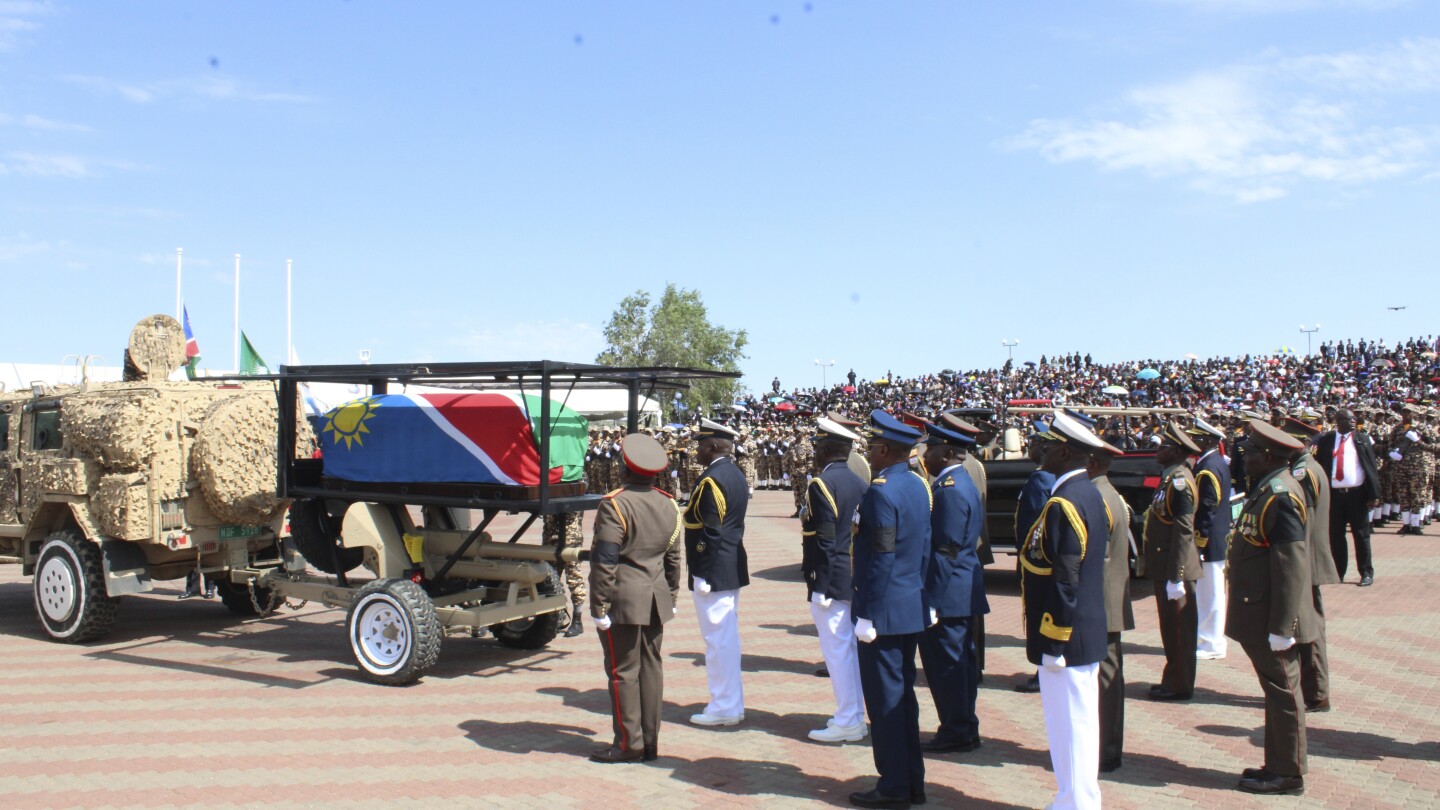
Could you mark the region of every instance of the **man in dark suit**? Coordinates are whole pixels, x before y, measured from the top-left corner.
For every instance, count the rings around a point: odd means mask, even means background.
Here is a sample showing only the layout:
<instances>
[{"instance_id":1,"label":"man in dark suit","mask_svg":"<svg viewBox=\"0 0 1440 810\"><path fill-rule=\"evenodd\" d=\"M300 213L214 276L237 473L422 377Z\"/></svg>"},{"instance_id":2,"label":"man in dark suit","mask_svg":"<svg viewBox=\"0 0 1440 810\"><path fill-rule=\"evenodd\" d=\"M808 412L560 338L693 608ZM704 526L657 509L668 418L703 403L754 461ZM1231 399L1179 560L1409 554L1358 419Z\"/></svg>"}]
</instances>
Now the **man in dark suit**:
<instances>
[{"instance_id":1,"label":"man in dark suit","mask_svg":"<svg viewBox=\"0 0 1440 810\"><path fill-rule=\"evenodd\" d=\"M932 472L931 552L925 587L931 622L919 641L920 655L940 724L935 736L921 745L923 751L938 753L972 751L980 746L976 704L978 684L973 631L975 617L988 611L978 547L983 512L979 493L963 465L975 439L932 423L927 428L924 468Z\"/></svg>"},{"instance_id":2,"label":"man in dark suit","mask_svg":"<svg viewBox=\"0 0 1440 810\"><path fill-rule=\"evenodd\" d=\"M634 433L623 439L622 487L606 495L597 509L589 577L591 611L602 645L612 707L614 743L591 754L591 759L605 764L658 758L658 735L663 697L663 677L661 651L664 624L674 616L681 574L680 557L681 514L671 496L653 487L654 478L668 466L666 452L652 437Z\"/></svg>"},{"instance_id":3,"label":"man in dark suit","mask_svg":"<svg viewBox=\"0 0 1440 810\"><path fill-rule=\"evenodd\" d=\"M1035 436L1044 445L1041 466L1057 480L1033 528L1020 539L1023 617L1028 661L1039 666L1040 689L1052 764L1058 789L1052 807L1098 808L1101 800L1098 781L1100 748L1098 667L1107 654L1104 562L1110 527L1103 498L1085 472L1092 451L1107 446L1083 424L1063 413L1057 413L1048 430Z\"/></svg>"},{"instance_id":4,"label":"man in dark suit","mask_svg":"<svg viewBox=\"0 0 1440 810\"><path fill-rule=\"evenodd\" d=\"M748 494L747 479L730 457L738 432L705 418L698 427L696 456L704 471L697 481L684 516L686 556L697 620L706 644L706 666L710 700L703 712L691 716L690 723L702 726L736 726L744 718L744 707L738 615L739 589L749 584L746 552L743 542Z\"/></svg>"},{"instance_id":5,"label":"man in dark suit","mask_svg":"<svg viewBox=\"0 0 1440 810\"><path fill-rule=\"evenodd\" d=\"M836 701L836 711L823 729L809 731L809 740L841 743L861 741L867 734L852 616L852 595L851 550L857 510L868 484L847 465L857 435L843 425L823 416L817 419L817 433L813 439L819 473L809 480L802 508L802 569L807 589L807 597Z\"/></svg>"},{"instance_id":6,"label":"man in dark suit","mask_svg":"<svg viewBox=\"0 0 1440 810\"><path fill-rule=\"evenodd\" d=\"M1371 532L1370 509L1379 505L1380 481L1373 442L1365 431L1356 429L1354 413L1347 408L1336 412L1336 429L1319 435L1314 441L1314 458L1329 477L1331 495L1328 519L1330 549L1338 576L1343 580L1348 568L1349 548L1346 538L1347 527L1354 536L1356 565L1361 577L1360 585L1369 587L1373 582L1374 573L1371 552Z\"/></svg>"},{"instance_id":7,"label":"man in dark suit","mask_svg":"<svg viewBox=\"0 0 1440 810\"><path fill-rule=\"evenodd\" d=\"M850 803L863 807L906 808L925 801L923 755L920 748L918 703L914 690L916 645L929 620L924 585L931 544L930 490L926 480L909 468L910 452L922 434L882 410L874 410L866 426L868 459L875 476L860 503L858 532L853 547L853 611L864 702L871 722L872 752L879 779L873 790L851 794Z\"/></svg>"}]
</instances>

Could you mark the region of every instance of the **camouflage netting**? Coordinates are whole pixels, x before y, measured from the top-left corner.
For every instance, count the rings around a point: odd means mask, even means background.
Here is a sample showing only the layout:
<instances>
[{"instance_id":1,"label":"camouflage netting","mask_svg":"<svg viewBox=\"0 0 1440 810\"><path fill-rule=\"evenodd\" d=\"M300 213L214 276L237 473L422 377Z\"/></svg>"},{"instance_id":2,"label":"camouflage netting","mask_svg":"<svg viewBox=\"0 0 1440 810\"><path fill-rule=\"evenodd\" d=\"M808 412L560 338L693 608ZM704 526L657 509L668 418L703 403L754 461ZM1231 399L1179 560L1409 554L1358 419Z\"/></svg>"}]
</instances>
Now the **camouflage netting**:
<instances>
[{"instance_id":1,"label":"camouflage netting","mask_svg":"<svg viewBox=\"0 0 1440 810\"><path fill-rule=\"evenodd\" d=\"M95 502L105 507L93 511L93 516L107 535L126 540L144 540L152 536L149 493L144 475L139 473L122 473L105 476L100 480Z\"/></svg>"},{"instance_id":2,"label":"camouflage netting","mask_svg":"<svg viewBox=\"0 0 1440 810\"><path fill-rule=\"evenodd\" d=\"M287 503L276 498L277 436L277 410L273 396L228 397L215 402L204 412L192 454L192 469L202 488L207 506L222 520L239 524L264 523L275 518ZM308 423L302 420L297 431L297 447L308 447L312 436Z\"/></svg>"},{"instance_id":3,"label":"camouflage netting","mask_svg":"<svg viewBox=\"0 0 1440 810\"><path fill-rule=\"evenodd\" d=\"M149 469L152 459L159 461L162 468L178 473L181 460L181 443L177 435L186 416L186 406L197 409L205 407L209 399L223 395L221 391L211 391L212 396L169 397L157 394L156 389L136 389L132 396L98 395L77 395L64 402L64 430L74 448L85 457L96 459L110 471L144 471Z\"/></svg>"},{"instance_id":4,"label":"camouflage netting","mask_svg":"<svg viewBox=\"0 0 1440 810\"><path fill-rule=\"evenodd\" d=\"M169 315L157 314L141 320L132 331L125 355L124 379L128 381L165 381L173 371L185 364L186 342L181 324Z\"/></svg>"}]
</instances>

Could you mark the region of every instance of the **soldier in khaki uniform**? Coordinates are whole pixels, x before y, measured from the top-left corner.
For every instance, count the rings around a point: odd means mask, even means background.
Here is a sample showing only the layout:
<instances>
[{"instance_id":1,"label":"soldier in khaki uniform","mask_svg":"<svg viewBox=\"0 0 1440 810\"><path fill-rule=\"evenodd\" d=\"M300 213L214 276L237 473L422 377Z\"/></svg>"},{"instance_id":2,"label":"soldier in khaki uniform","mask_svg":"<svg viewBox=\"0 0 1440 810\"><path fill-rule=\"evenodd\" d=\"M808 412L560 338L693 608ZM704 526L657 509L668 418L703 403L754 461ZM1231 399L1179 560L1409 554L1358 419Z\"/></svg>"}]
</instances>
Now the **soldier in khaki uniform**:
<instances>
[{"instance_id":1,"label":"soldier in khaki uniform","mask_svg":"<svg viewBox=\"0 0 1440 810\"><path fill-rule=\"evenodd\" d=\"M1111 446L1091 453L1086 472L1099 491L1105 506L1110 531L1105 551L1104 585L1107 631L1107 655L1100 661L1099 675L1100 772L1112 772L1122 766L1124 731L1124 685L1122 633L1135 627L1129 589L1129 541L1130 509L1108 478L1111 462L1121 451Z\"/></svg>"},{"instance_id":2,"label":"soldier in khaki uniform","mask_svg":"<svg viewBox=\"0 0 1440 810\"><path fill-rule=\"evenodd\" d=\"M1199 449L1177 424L1169 423L1163 428L1156 459L1165 469L1145 517L1144 532L1144 574L1154 585L1160 630L1166 661L1160 684L1152 685L1149 695L1152 700L1179 701L1192 699L1195 684L1198 617L1194 586L1202 571L1194 536L1194 520L1198 502L1196 481L1186 462L1187 454L1199 455Z\"/></svg>"},{"instance_id":3,"label":"soldier in khaki uniform","mask_svg":"<svg viewBox=\"0 0 1440 810\"><path fill-rule=\"evenodd\" d=\"M681 514L673 499L652 486L656 475L664 473L668 458L658 442L642 434L631 434L623 439L622 487L605 496L597 510L591 556L591 610L603 647L614 728L614 743L591 753L591 760L604 763L651 761L658 757L658 738L663 696L662 648L663 626L673 617L681 579Z\"/></svg>"},{"instance_id":4,"label":"soldier in khaki uniform","mask_svg":"<svg viewBox=\"0 0 1440 810\"><path fill-rule=\"evenodd\" d=\"M1328 683L1328 656L1323 605L1319 587L1340 582L1329 541L1329 522L1331 495L1329 475L1308 449L1318 434L1318 428L1291 418L1284 426L1284 431L1306 446L1291 464L1291 473L1304 493L1307 513L1306 538L1311 570L1313 601L1316 620L1316 637L1313 642L1299 645L1302 695L1308 712L1325 712L1330 710Z\"/></svg>"},{"instance_id":5,"label":"soldier in khaki uniform","mask_svg":"<svg viewBox=\"0 0 1440 810\"><path fill-rule=\"evenodd\" d=\"M544 542L549 545L561 542L568 547L578 547L583 545L582 518L579 512L571 512L543 517L542 522ZM568 562L563 565L563 576L570 594L571 604L571 622L563 634L568 638L577 637L583 633L582 613L587 600L587 585L585 576L581 572L578 563Z\"/></svg>"},{"instance_id":6,"label":"soldier in khaki uniform","mask_svg":"<svg viewBox=\"0 0 1440 810\"><path fill-rule=\"evenodd\" d=\"M1238 787L1251 793L1302 794L1307 767L1305 721L1300 685L1299 644L1310 643L1316 636L1304 494L1289 470L1291 460L1302 448L1301 442L1263 422L1253 419L1244 450L1248 479L1255 481L1233 533L1229 566L1227 636L1241 644L1257 673L1265 696L1265 761L1261 768L1245 769Z\"/></svg>"}]
</instances>

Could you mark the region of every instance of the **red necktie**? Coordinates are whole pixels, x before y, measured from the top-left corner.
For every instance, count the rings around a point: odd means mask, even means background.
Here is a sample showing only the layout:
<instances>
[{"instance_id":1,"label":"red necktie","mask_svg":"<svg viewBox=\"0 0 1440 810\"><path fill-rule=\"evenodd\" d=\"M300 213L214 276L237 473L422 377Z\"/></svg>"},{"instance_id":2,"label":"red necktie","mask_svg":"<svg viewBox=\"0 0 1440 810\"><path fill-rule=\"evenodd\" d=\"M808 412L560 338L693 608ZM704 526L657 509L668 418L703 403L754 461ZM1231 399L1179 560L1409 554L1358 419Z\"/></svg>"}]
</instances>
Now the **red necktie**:
<instances>
[{"instance_id":1,"label":"red necktie","mask_svg":"<svg viewBox=\"0 0 1440 810\"><path fill-rule=\"evenodd\" d=\"M1345 449L1349 434L1344 434L1340 436L1334 459L1335 481L1342 482L1345 480L1344 475L1344 463Z\"/></svg>"}]
</instances>

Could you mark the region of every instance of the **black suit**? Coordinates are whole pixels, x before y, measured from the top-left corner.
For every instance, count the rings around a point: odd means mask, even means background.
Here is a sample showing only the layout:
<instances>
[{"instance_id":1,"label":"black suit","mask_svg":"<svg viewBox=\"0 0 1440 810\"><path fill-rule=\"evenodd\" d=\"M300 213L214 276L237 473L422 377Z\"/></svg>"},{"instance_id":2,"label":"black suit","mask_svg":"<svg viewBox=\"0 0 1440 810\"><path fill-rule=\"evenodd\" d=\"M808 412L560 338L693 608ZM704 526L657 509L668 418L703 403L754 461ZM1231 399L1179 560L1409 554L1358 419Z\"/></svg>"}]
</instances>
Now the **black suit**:
<instances>
[{"instance_id":1,"label":"black suit","mask_svg":"<svg viewBox=\"0 0 1440 810\"><path fill-rule=\"evenodd\" d=\"M1348 545L1345 537L1347 525L1354 536L1356 565L1361 577L1373 576L1370 540L1371 531L1370 514L1370 503L1380 497L1380 481L1373 443L1366 432L1354 430L1348 446L1354 448L1357 469L1363 472L1364 480L1360 485L1345 486L1345 482L1334 482L1336 431L1329 431L1315 438L1314 458L1332 479L1329 519L1329 539L1337 573L1343 579L1348 567Z\"/></svg>"}]
</instances>

